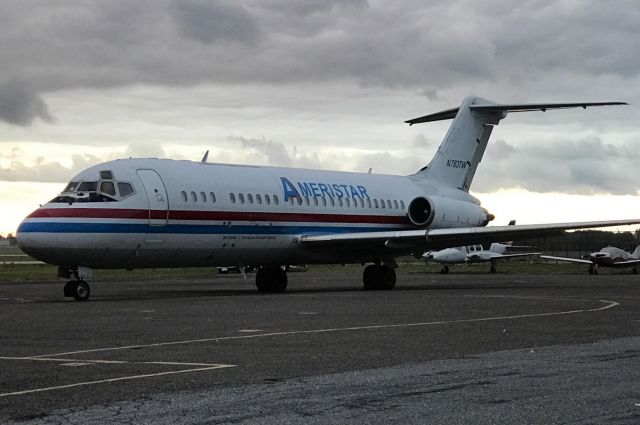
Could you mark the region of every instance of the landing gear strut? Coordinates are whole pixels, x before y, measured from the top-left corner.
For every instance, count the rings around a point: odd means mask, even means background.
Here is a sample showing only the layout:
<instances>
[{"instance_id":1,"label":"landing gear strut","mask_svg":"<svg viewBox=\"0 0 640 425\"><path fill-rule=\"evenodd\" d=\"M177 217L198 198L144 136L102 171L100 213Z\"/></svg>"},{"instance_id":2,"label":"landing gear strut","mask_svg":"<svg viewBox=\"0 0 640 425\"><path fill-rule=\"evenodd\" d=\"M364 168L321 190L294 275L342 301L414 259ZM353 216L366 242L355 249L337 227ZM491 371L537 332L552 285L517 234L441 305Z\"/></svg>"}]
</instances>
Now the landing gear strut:
<instances>
[{"instance_id":1,"label":"landing gear strut","mask_svg":"<svg viewBox=\"0 0 640 425\"><path fill-rule=\"evenodd\" d=\"M598 274L598 268L597 264L591 264L589 267L589 274L596 275Z\"/></svg>"},{"instance_id":2,"label":"landing gear strut","mask_svg":"<svg viewBox=\"0 0 640 425\"><path fill-rule=\"evenodd\" d=\"M366 267L363 273L364 290L390 290L395 287L396 279L396 274L394 269L388 265L380 265L374 264Z\"/></svg>"},{"instance_id":3,"label":"landing gear strut","mask_svg":"<svg viewBox=\"0 0 640 425\"><path fill-rule=\"evenodd\" d=\"M449 267L447 265L443 265L440 271L440 274L445 274L449 273Z\"/></svg>"},{"instance_id":4,"label":"landing gear strut","mask_svg":"<svg viewBox=\"0 0 640 425\"><path fill-rule=\"evenodd\" d=\"M88 284L84 280L80 279L81 280L71 280L66 283L64 287L64 297L72 297L79 301L87 301L90 296L90 288Z\"/></svg>"},{"instance_id":5,"label":"landing gear strut","mask_svg":"<svg viewBox=\"0 0 640 425\"><path fill-rule=\"evenodd\" d=\"M496 267L494 263L492 262L491 261L490 272L491 273L496 273Z\"/></svg>"},{"instance_id":6,"label":"landing gear strut","mask_svg":"<svg viewBox=\"0 0 640 425\"><path fill-rule=\"evenodd\" d=\"M286 272L279 266L260 267L256 274L256 287L260 293L281 293L285 291L287 286L288 281Z\"/></svg>"}]
</instances>

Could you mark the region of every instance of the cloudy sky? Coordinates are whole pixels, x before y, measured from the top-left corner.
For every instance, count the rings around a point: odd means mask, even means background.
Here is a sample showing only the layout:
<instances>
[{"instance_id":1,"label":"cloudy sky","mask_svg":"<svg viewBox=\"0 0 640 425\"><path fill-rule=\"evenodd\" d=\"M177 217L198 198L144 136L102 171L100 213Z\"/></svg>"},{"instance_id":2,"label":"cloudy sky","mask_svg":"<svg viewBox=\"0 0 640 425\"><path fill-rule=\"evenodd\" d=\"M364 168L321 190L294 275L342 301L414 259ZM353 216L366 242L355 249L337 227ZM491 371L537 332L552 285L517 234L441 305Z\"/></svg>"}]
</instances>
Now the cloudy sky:
<instances>
[{"instance_id":1,"label":"cloudy sky","mask_svg":"<svg viewBox=\"0 0 640 425\"><path fill-rule=\"evenodd\" d=\"M450 122L407 126L403 120L455 106L470 93L501 102L627 101L628 106L511 115L496 128L471 189L503 224L513 217L523 223L585 219L629 218L640 215L640 89L640 56L637 45L640 11L638 1L488 1L260 0L238 1L165 0L55 1L3 0L0 4L0 160L1 234L12 233L23 216L55 195L73 174L92 164L113 158L148 156L198 160L210 149L209 161L292 166L383 173L410 174L430 161Z\"/></svg>"}]
</instances>

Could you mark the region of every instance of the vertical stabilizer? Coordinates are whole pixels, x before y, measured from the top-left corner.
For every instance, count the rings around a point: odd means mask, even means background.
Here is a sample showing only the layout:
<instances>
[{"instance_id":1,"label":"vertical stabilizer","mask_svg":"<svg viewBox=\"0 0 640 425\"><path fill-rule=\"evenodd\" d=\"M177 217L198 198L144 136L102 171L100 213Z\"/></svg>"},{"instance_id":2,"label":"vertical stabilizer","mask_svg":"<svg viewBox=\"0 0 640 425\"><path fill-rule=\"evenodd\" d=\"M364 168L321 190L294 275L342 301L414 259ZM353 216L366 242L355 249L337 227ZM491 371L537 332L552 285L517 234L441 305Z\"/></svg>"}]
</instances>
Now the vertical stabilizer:
<instances>
[{"instance_id":1,"label":"vertical stabilizer","mask_svg":"<svg viewBox=\"0 0 640 425\"><path fill-rule=\"evenodd\" d=\"M468 191L485 150L494 125L498 124L500 120L506 116L505 111L483 111L471 110L470 105L495 105L497 104L475 96L468 96L457 110L450 110L450 113L455 113L455 117L444 139L434 157L427 167L417 173L417 177L433 180Z\"/></svg>"},{"instance_id":2,"label":"vertical stabilizer","mask_svg":"<svg viewBox=\"0 0 640 425\"><path fill-rule=\"evenodd\" d=\"M640 245L638 245L634 251L632 255L635 259L640 259Z\"/></svg>"}]
</instances>

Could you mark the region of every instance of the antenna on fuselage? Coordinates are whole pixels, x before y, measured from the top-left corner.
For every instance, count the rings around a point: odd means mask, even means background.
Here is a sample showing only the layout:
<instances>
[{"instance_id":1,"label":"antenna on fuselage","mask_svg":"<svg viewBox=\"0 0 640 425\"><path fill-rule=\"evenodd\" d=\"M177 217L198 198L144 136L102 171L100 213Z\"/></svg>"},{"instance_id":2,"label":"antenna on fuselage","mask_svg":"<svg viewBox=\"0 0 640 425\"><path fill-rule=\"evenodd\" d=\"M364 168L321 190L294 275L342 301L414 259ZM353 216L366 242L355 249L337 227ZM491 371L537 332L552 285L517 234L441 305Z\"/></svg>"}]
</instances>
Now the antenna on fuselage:
<instances>
[{"instance_id":1,"label":"antenna on fuselage","mask_svg":"<svg viewBox=\"0 0 640 425\"><path fill-rule=\"evenodd\" d=\"M371 174L372 172L372 168L370 167L368 171L368 174Z\"/></svg>"},{"instance_id":2,"label":"antenna on fuselage","mask_svg":"<svg viewBox=\"0 0 640 425\"><path fill-rule=\"evenodd\" d=\"M204 155L201 161L201 163L207 163L208 156L209 154L209 150L207 150Z\"/></svg>"}]
</instances>

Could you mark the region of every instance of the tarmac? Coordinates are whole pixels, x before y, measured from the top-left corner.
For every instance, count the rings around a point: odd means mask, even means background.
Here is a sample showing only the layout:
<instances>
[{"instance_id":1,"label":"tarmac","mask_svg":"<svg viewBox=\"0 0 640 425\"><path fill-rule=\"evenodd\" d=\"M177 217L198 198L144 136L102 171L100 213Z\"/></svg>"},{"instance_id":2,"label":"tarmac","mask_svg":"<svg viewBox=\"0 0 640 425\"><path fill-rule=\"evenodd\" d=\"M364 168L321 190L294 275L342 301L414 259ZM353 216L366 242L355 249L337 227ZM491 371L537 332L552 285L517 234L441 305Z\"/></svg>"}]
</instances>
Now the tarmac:
<instances>
[{"instance_id":1,"label":"tarmac","mask_svg":"<svg viewBox=\"0 0 640 425\"><path fill-rule=\"evenodd\" d=\"M615 272L587 275L467 274L454 270L448 275L400 272L394 291L362 291L361 270L348 266L289 274L289 288L285 294L257 294L252 279L245 281L238 275L213 275L211 280L193 279L132 282L91 281L92 299L84 303L63 298L62 283L0 283L0 423L279 423L640 423L640 276Z\"/></svg>"}]
</instances>

